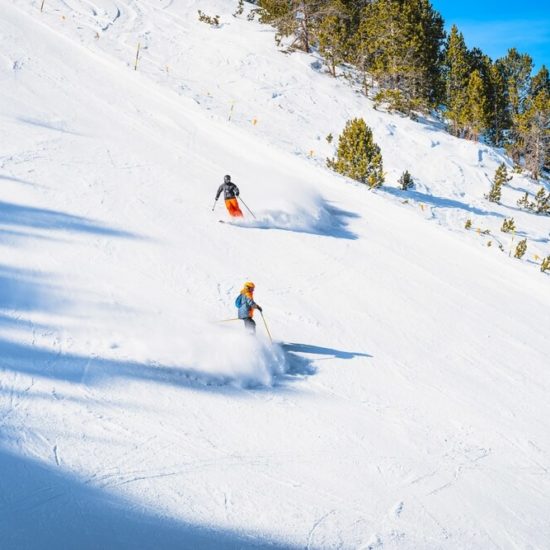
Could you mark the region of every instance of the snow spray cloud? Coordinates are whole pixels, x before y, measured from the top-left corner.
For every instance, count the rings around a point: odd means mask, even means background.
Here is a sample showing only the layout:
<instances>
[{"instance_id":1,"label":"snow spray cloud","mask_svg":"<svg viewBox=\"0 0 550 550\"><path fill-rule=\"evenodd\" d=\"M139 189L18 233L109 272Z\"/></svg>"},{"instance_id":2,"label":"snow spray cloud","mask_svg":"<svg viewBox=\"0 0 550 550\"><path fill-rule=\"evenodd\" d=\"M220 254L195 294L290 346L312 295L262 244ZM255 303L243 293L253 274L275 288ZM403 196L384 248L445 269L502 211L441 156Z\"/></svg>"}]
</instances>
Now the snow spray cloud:
<instances>
[{"instance_id":1,"label":"snow spray cloud","mask_svg":"<svg viewBox=\"0 0 550 550\"><path fill-rule=\"evenodd\" d=\"M313 191L301 190L299 196L294 196L291 201L279 201L275 203L271 201L269 210L262 210L255 213L255 219L250 214L244 220L233 220L231 224L243 227L250 227L264 229L275 229L319 235L345 237L352 238L353 234L347 230L346 217L353 217L353 214L343 212L333 207L320 195Z\"/></svg>"},{"instance_id":2,"label":"snow spray cloud","mask_svg":"<svg viewBox=\"0 0 550 550\"><path fill-rule=\"evenodd\" d=\"M277 376L287 372L287 367L285 357L282 349L247 333L240 325L238 329L231 327L216 327L201 335L198 339L194 339L193 344L187 355L187 360L197 375L197 379L211 384L228 384L239 387L271 386Z\"/></svg>"},{"instance_id":3,"label":"snow spray cloud","mask_svg":"<svg viewBox=\"0 0 550 550\"><path fill-rule=\"evenodd\" d=\"M238 321L233 326L185 321L177 321L171 325L163 324L162 328L149 326L133 327L131 334L117 334L117 342L113 353L121 357L111 357L146 365L153 369L158 367L159 379L172 377L177 378L184 377L199 384L212 385L230 385L236 387L247 388L273 385L277 376L287 373L288 367L285 355L280 346L271 344L259 336L255 337L247 333ZM170 374L162 375L163 370Z\"/></svg>"}]
</instances>

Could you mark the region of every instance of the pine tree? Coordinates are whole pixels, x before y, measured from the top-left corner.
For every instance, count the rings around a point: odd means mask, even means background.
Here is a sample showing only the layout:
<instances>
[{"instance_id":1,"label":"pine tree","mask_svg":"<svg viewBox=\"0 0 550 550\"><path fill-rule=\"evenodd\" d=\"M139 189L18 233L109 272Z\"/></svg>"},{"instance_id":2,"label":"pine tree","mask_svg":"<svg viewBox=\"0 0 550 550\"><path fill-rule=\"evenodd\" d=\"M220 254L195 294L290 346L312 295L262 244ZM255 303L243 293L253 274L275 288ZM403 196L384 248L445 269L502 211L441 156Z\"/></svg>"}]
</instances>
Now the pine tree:
<instances>
[{"instance_id":1,"label":"pine tree","mask_svg":"<svg viewBox=\"0 0 550 550\"><path fill-rule=\"evenodd\" d=\"M516 128L517 142L521 144L526 169L530 171L533 178L538 179L545 168L550 165L550 93L545 83L538 83L531 88L536 95L529 95L525 102L525 108L524 112L516 116Z\"/></svg>"},{"instance_id":2,"label":"pine tree","mask_svg":"<svg viewBox=\"0 0 550 550\"><path fill-rule=\"evenodd\" d=\"M506 83L502 68L498 63L491 63L489 72L488 91L487 96L489 108L488 117L488 135L490 142L496 146L502 146L504 142L505 132L510 126L511 122L508 108Z\"/></svg>"},{"instance_id":3,"label":"pine tree","mask_svg":"<svg viewBox=\"0 0 550 550\"><path fill-rule=\"evenodd\" d=\"M398 182L402 190L406 191L414 186L414 181L411 175L408 171L409 170L405 170L400 177Z\"/></svg>"},{"instance_id":4,"label":"pine tree","mask_svg":"<svg viewBox=\"0 0 550 550\"><path fill-rule=\"evenodd\" d=\"M547 257L543 259L540 269L543 273L550 270L550 256L547 256Z\"/></svg>"},{"instance_id":5,"label":"pine tree","mask_svg":"<svg viewBox=\"0 0 550 550\"><path fill-rule=\"evenodd\" d=\"M466 136L475 141L486 127L488 115L488 107L487 96L484 83L480 73L477 69L471 73L468 84L466 95L466 102L464 106L462 121L465 128Z\"/></svg>"},{"instance_id":6,"label":"pine tree","mask_svg":"<svg viewBox=\"0 0 550 550\"><path fill-rule=\"evenodd\" d=\"M367 74L376 80L380 88L379 100L389 102L392 109L404 110L407 114L414 109L425 110L436 105L440 95L440 73L441 45L444 37L443 22L441 17L433 8L428 0L373 0L363 10L360 24L354 39L354 61L363 72L366 90Z\"/></svg>"},{"instance_id":7,"label":"pine tree","mask_svg":"<svg viewBox=\"0 0 550 550\"><path fill-rule=\"evenodd\" d=\"M405 66L408 70L405 74L405 95L412 100L427 108L437 107L443 96L442 77L441 70L443 55L442 49L445 37L443 17L434 9L429 0L412 0L403 3L407 20L406 34L408 46L406 50Z\"/></svg>"},{"instance_id":8,"label":"pine tree","mask_svg":"<svg viewBox=\"0 0 550 550\"><path fill-rule=\"evenodd\" d=\"M451 132L456 136L461 136L463 128L463 124L466 106L468 100L467 93L470 76L470 66L467 47L466 47L462 33L459 32L457 27L454 24L447 41L445 52L444 72L445 80L445 97L446 115L451 123Z\"/></svg>"},{"instance_id":9,"label":"pine tree","mask_svg":"<svg viewBox=\"0 0 550 550\"><path fill-rule=\"evenodd\" d=\"M501 227L501 231L505 233L514 232L516 231L516 228L514 218L508 218L510 219L505 218Z\"/></svg>"},{"instance_id":10,"label":"pine tree","mask_svg":"<svg viewBox=\"0 0 550 550\"><path fill-rule=\"evenodd\" d=\"M510 181L511 181L512 177L508 175L506 164L503 161L499 166L495 172L495 182L498 182L501 186L504 185Z\"/></svg>"},{"instance_id":11,"label":"pine tree","mask_svg":"<svg viewBox=\"0 0 550 550\"><path fill-rule=\"evenodd\" d=\"M329 15L322 20L320 24L318 34L319 50L326 62L332 76L336 78L336 66L345 60L347 55L349 44L348 32L345 23L342 18L336 15Z\"/></svg>"},{"instance_id":12,"label":"pine tree","mask_svg":"<svg viewBox=\"0 0 550 550\"><path fill-rule=\"evenodd\" d=\"M550 214L550 192L546 193L544 187L541 187L535 196L535 201L533 204L533 208L536 213Z\"/></svg>"},{"instance_id":13,"label":"pine tree","mask_svg":"<svg viewBox=\"0 0 550 550\"><path fill-rule=\"evenodd\" d=\"M308 53L310 52L312 43L314 42L315 33L319 23L319 19L326 5L326 1L318 0L259 0L258 3L259 8L255 9L260 16L260 22L273 25L277 29L278 33L275 40L280 41L281 37L295 36L291 47L296 47Z\"/></svg>"},{"instance_id":14,"label":"pine tree","mask_svg":"<svg viewBox=\"0 0 550 550\"><path fill-rule=\"evenodd\" d=\"M548 70L544 64L537 74L531 79L529 95L533 98L541 92L545 91L550 94L550 74Z\"/></svg>"},{"instance_id":15,"label":"pine tree","mask_svg":"<svg viewBox=\"0 0 550 550\"><path fill-rule=\"evenodd\" d=\"M527 249L527 239L520 240L515 250L514 256L519 259L522 258L525 253Z\"/></svg>"},{"instance_id":16,"label":"pine tree","mask_svg":"<svg viewBox=\"0 0 550 550\"><path fill-rule=\"evenodd\" d=\"M372 132L363 119L356 118L347 122L345 128L339 138L336 159L327 159L327 164L330 168L339 173L368 185L372 188L380 186L384 181L382 157L379 146L374 141Z\"/></svg>"},{"instance_id":17,"label":"pine tree","mask_svg":"<svg viewBox=\"0 0 550 550\"><path fill-rule=\"evenodd\" d=\"M514 48L508 50L507 55L500 60L507 86L507 95L508 103L512 118L522 112L525 99L527 98L529 92L531 79L530 76L532 71L533 63L532 58L526 54L521 54Z\"/></svg>"},{"instance_id":18,"label":"pine tree","mask_svg":"<svg viewBox=\"0 0 550 550\"><path fill-rule=\"evenodd\" d=\"M490 191L486 197L491 202L499 203L501 199L501 190L503 185L511 179L508 175L505 163L501 163L497 169L494 177L492 186Z\"/></svg>"},{"instance_id":19,"label":"pine tree","mask_svg":"<svg viewBox=\"0 0 550 550\"><path fill-rule=\"evenodd\" d=\"M510 125L505 145L508 152L512 158L515 164L519 165L525 145L519 127L521 120L521 116L525 111L526 103L529 93L533 63L531 57L526 54L520 54L514 47L508 51L506 56L497 61L502 72L506 85L506 97L507 109Z\"/></svg>"}]
</instances>

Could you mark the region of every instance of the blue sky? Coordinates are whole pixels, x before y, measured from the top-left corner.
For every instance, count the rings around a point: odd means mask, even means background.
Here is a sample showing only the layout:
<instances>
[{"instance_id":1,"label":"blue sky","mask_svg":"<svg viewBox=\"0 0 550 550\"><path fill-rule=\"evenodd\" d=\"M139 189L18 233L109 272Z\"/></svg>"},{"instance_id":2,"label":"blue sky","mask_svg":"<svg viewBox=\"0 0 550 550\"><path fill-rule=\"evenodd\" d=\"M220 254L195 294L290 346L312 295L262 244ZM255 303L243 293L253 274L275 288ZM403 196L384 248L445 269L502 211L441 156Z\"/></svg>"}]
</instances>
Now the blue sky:
<instances>
[{"instance_id":1,"label":"blue sky","mask_svg":"<svg viewBox=\"0 0 550 550\"><path fill-rule=\"evenodd\" d=\"M509 48L514 47L522 53L528 53L533 59L537 69L544 64L550 68L550 0L431 0L432 4L443 16L448 30L455 23L464 35L468 48L478 47L494 59L504 56Z\"/></svg>"}]
</instances>

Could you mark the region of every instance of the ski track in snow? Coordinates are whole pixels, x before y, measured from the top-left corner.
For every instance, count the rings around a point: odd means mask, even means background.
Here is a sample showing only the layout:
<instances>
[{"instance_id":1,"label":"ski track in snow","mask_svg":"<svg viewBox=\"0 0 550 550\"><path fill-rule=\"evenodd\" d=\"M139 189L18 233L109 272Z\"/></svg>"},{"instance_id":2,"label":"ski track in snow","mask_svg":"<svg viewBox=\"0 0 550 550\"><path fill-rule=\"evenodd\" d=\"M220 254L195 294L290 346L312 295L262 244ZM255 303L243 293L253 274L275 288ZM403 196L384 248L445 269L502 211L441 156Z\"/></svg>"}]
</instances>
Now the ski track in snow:
<instances>
[{"instance_id":1,"label":"ski track in snow","mask_svg":"<svg viewBox=\"0 0 550 550\"><path fill-rule=\"evenodd\" d=\"M46 0L42 15L36 3L8 0L0 25L0 121L10 139L0 139L0 494L1 548L309 548L428 549L545 548L549 539L550 447L548 423L549 279L538 271L535 258L549 255L550 219L518 211L515 204L522 192L539 187L518 174L504 189L502 206L483 200L502 155L489 147L451 138L430 121L414 122L378 111L342 81L328 78L315 56L277 53L271 29L230 15L235 6L223 1ZM364 115L383 151L389 185L375 194L326 171L324 160L335 152L324 136L337 136L347 119ZM234 316L233 298L250 278L278 345L270 346L260 316L257 341L247 336L238 322L219 323ZM214 191L226 172L230 172L257 218L227 223L221 201L211 213ZM529 238L529 253L522 262L501 253L495 242L508 251L521 235ZM418 182L413 191L398 192L395 181L406 166ZM197 9L222 16L219 29L197 22ZM520 231L514 236L498 232L504 218L513 216ZM138 42L141 46L137 72L133 70ZM470 217L474 231L462 229Z\"/></svg>"}]
</instances>

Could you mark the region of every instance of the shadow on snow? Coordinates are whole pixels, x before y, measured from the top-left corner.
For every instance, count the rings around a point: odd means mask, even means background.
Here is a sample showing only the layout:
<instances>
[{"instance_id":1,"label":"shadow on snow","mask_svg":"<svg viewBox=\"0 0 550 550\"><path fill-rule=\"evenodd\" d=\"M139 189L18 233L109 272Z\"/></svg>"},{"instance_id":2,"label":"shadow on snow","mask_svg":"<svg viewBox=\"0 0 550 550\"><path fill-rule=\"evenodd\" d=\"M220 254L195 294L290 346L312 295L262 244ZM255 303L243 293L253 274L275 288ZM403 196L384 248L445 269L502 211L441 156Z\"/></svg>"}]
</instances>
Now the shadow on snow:
<instances>
[{"instance_id":1,"label":"shadow on snow","mask_svg":"<svg viewBox=\"0 0 550 550\"><path fill-rule=\"evenodd\" d=\"M76 548L83 550L105 548L132 548L137 550L176 549L237 549L248 550L265 548L280 549L293 547L260 536L237 532L211 526L195 524L165 516L139 504L108 493L62 471L60 467L44 464L30 458L17 455L6 448L10 443L4 441L0 447L0 492L2 499L0 506L0 518L1 546L3 550L40 550L48 548Z\"/></svg>"},{"instance_id":2,"label":"shadow on snow","mask_svg":"<svg viewBox=\"0 0 550 550\"><path fill-rule=\"evenodd\" d=\"M83 550L100 548L171 549L239 549L248 550L266 548L282 549L290 546L257 534L233 531L210 525L195 524L163 515L135 502L121 498L63 471L62 465L45 464L17 453L8 439L5 421L12 409L11 399L18 392L6 382L0 385L0 393L9 396L0 415L0 455L0 547L4 550L39 550L45 548L78 548ZM0 381L9 371L75 383L100 383L111 377L121 377L181 385L206 390L215 388L196 382L193 377L197 375L193 370L104 359L92 356L68 354L14 341L7 335L13 330L26 332L30 343L30 333L36 329L55 332L55 328L31 322L27 317L31 313L63 312L65 301L60 297L60 290L45 280L45 276L32 271L0 264ZM0 206L0 240L6 231L5 226L53 229L97 234L101 236L132 237L129 233L111 229L86 219L54 211L9 204L2 202ZM55 400L55 392L34 397ZM235 395L244 395L243 391L235 389ZM26 238L38 238L30 233Z\"/></svg>"},{"instance_id":3,"label":"shadow on snow","mask_svg":"<svg viewBox=\"0 0 550 550\"><path fill-rule=\"evenodd\" d=\"M368 353L356 352L350 352L324 347L313 345L294 343L283 343L282 346L285 351L291 353L303 353L320 355L324 355L328 358L349 359L357 357L374 357Z\"/></svg>"},{"instance_id":4,"label":"shadow on snow","mask_svg":"<svg viewBox=\"0 0 550 550\"><path fill-rule=\"evenodd\" d=\"M0 225L18 228L54 230L61 231L68 231L106 236L126 238L137 238L137 235L122 230L111 228L100 223L87 218L73 215L53 210L26 206L0 201Z\"/></svg>"},{"instance_id":5,"label":"shadow on snow","mask_svg":"<svg viewBox=\"0 0 550 550\"><path fill-rule=\"evenodd\" d=\"M469 213L481 216L493 216L503 218L504 216L497 212L492 212L452 199L439 197L413 190L403 191L396 188L384 187L383 190L389 194L399 198L412 200L432 206L436 208L446 208L463 210Z\"/></svg>"}]
</instances>

